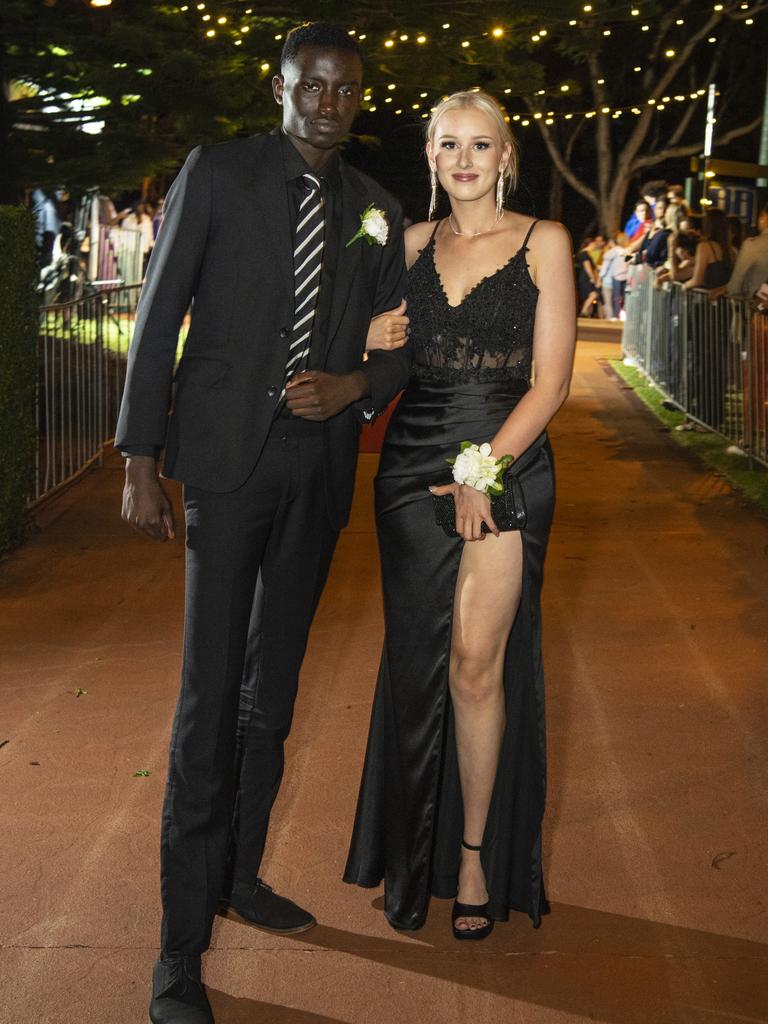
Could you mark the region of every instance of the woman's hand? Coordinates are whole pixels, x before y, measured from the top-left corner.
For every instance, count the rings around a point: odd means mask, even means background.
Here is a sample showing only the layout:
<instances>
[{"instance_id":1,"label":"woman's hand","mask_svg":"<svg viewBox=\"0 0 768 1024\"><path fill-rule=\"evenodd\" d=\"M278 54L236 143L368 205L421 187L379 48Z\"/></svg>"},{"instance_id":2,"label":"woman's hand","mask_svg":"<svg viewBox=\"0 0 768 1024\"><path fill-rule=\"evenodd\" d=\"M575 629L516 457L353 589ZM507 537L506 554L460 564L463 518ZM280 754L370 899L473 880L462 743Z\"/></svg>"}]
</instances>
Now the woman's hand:
<instances>
[{"instance_id":1,"label":"woman's hand","mask_svg":"<svg viewBox=\"0 0 768 1024\"><path fill-rule=\"evenodd\" d=\"M406 343L409 323L409 318L405 314L407 303L404 298L398 307L378 315L371 320L366 341L366 351L371 351L376 349L385 350L393 350L401 347Z\"/></svg>"},{"instance_id":2,"label":"woman's hand","mask_svg":"<svg viewBox=\"0 0 768 1024\"><path fill-rule=\"evenodd\" d=\"M488 495L469 486L454 483L445 485L430 487L431 493L438 496L453 493L456 509L456 531L465 541L482 540L487 536L482 531L482 523L485 522L492 533L498 537L500 532L492 518L490 500Z\"/></svg>"}]
</instances>

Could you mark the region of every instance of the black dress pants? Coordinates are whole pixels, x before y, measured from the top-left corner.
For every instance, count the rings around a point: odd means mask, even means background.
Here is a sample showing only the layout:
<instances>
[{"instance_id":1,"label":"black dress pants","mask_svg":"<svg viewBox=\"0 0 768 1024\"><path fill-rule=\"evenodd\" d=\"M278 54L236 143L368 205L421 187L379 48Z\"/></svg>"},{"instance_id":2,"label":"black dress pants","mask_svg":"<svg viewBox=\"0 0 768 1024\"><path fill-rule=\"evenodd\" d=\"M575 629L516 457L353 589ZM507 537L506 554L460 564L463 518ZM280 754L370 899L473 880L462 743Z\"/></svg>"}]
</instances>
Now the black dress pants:
<instances>
[{"instance_id":1,"label":"black dress pants","mask_svg":"<svg viewBox=\"0 0 768 1024\"><path fill-rule=\"evenodd\" d=\"M327 518L321 435L279 437L274 430L249 480L237 491L221 494L186 486L184 496L187 536L185 623L181 689L173 726L161 839L162 953L201 954L208 947L216 907L224 891L228 862L236 880L256 881L271 809L282 777L284 741L290 729L298 677L311 621L326 579L338 534Z\"/></svg>"}]
</instances>

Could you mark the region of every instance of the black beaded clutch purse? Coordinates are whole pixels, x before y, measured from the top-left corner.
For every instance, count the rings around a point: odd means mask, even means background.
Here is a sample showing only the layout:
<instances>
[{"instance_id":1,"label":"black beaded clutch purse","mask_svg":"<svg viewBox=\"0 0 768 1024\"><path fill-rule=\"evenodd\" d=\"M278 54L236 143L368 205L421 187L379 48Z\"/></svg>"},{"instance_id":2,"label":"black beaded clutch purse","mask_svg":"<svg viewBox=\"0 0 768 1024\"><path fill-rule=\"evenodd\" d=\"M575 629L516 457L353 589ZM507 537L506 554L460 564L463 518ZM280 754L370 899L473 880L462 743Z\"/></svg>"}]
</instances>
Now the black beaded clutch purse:
<instances>
[{"instance_id":1,"label":"black beaded clutch purse","mask_svg":"<svg viewBox=\"0 0 768 1024\"><path fill-rule=\"evenodd\" d=\"M503 494L490 496L491 514L500 532L505 532L524 529L527 521L527 512L522 487L517 476L508 471L503 477ZM432 495L433 507L436 522L448 536L454 537L458 536L455 527L455 501L451 493L443 495ZM484 522L481 527L483 534L491 532Z\"/></svg>"}]
</instances>

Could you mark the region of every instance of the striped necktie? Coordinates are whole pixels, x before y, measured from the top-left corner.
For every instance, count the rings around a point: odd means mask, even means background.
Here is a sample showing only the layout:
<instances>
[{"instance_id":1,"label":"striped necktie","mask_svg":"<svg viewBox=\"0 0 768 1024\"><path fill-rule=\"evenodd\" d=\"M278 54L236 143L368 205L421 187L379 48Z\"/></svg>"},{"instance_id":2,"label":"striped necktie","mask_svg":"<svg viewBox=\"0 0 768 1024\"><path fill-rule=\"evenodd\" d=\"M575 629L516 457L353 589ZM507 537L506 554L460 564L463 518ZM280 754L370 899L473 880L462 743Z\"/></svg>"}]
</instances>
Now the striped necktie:
<instances>
[{"instance_id":1,"label":"striped necktie","mask_svg":"<svg viewBox=\"0 0 768 1024\"><path fill-rule=\"evenodd\" d=\"M300 204L294 242L294 283L295 303L294 320L286 367L286 383L293 375L306 369L310 350L313 325L320 290L325 228L324 202L319 179L312 174L306 173L301 176L307 193ZM281 399L286 392L284 386Z\"/></svg>"}]
</instances>

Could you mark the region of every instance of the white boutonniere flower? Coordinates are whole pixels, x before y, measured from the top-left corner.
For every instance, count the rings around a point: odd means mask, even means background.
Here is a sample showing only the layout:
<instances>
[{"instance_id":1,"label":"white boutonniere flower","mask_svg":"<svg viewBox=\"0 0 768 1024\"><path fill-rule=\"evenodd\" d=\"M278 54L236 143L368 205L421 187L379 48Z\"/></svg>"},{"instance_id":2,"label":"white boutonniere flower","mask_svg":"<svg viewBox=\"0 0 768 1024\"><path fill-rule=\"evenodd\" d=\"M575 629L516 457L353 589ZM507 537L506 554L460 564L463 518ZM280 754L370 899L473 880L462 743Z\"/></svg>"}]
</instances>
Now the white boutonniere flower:
<instances>
[{"instance_id":1,"label":"white boutonniere flower","mask_svg":"<svg viewBox=\"0 0 768 1024\"><path fill-rule=\"evenodd\" d=\"M375 207L371 204L361 213L361 224L355 235L347 242L345 248L350 246L359 239L363 239L370 245L385 245L389 236L389 225L384 211Z\"/></svg>"},{"instance_id":2,"label":"white boutonniere flower","mask_svg":"<svg viewBox=\"0 0 768 1024\"><path fill-rule=\"evenodd\" d=\"M513 460L512 455L506 455L497 460L492 454L491 444L486 443L479 445L464 441L461 445L460 453L453 459L446 460L453 466L453 477L455 482L469 486L484 493L498 495L503 493L503 473Z\"/></svg>"}]
</instances>

